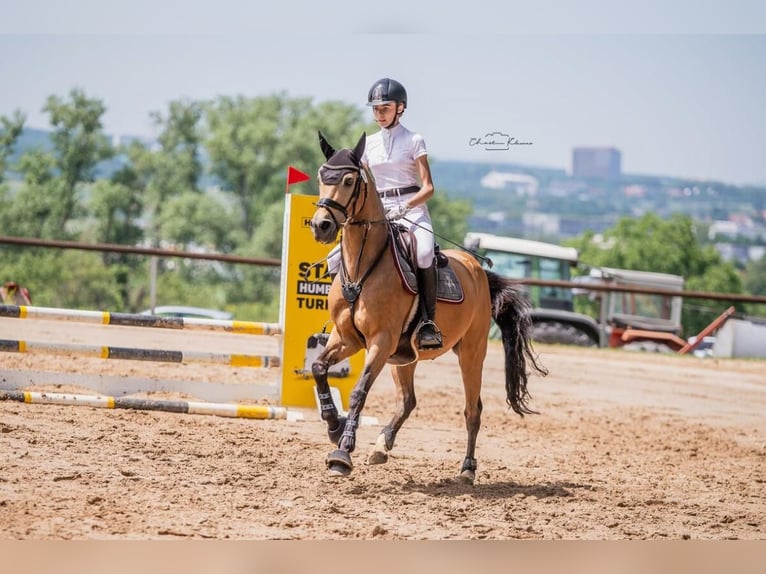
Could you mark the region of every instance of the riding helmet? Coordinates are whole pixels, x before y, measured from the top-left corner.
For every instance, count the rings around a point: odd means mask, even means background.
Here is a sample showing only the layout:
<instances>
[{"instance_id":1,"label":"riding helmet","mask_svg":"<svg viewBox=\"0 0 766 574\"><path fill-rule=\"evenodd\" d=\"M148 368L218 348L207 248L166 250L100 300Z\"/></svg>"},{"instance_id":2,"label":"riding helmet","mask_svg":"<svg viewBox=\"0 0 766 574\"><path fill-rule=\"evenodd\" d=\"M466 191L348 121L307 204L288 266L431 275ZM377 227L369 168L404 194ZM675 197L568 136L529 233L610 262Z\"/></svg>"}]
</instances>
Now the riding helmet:
<instances>
[{"instance_id":1,"label":"riding helmet","mask_svg":"<svg viewBox=\"0 0 766 574\"><path fill-rule=\"evenodd\" d=\"M403 85L397 81L389 78L382 78L373 84L368 93L368 105L373 106L380 105L391 102L402 102L405 109L407 106L407 93Z\"/></svg>"}]
</instances>

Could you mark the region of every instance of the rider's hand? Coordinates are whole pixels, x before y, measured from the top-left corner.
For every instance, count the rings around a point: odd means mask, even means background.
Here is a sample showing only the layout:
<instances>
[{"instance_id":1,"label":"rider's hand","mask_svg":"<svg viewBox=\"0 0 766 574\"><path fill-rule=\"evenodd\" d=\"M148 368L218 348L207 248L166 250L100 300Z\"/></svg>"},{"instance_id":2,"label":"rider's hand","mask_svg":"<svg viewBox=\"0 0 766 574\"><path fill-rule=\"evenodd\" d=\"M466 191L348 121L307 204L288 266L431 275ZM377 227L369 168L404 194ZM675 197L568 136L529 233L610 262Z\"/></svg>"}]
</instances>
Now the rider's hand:
<instances>
[{"instance_id":1,"label":"rider's hand","mask_svg":"<svg viewBox=\"0 0 766 574\"><path fill-rule=\"evenodd\" d=\"M395 221L401 219L409 211L410 207L405 203L401 203L387 210L386 216L387 220L391 221Z\"/></svg>"}]
</instances>

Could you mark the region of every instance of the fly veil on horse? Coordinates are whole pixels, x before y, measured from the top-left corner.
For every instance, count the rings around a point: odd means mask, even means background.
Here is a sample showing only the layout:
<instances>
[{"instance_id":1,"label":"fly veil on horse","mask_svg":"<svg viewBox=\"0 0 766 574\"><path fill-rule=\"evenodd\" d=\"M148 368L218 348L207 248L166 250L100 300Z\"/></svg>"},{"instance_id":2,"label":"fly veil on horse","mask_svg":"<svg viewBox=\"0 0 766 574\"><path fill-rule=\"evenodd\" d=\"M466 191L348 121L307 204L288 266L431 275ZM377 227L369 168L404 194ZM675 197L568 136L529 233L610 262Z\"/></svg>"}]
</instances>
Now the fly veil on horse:
<instances>
[{"instance_id":1,"label":"fly veil on horse","mask_svg":"<svg viewBox=\"0 0 766 574\"><path fill-rule=\"evenodd\" d=\"M370 464L386 462L397 433L415 406L414 377L417 361L435 358L451 349L458 357L465 394L465 418L468 436L466 453L460 476L467 482L474 482L476 467L475 450L482 408L480 395L483 363L486 354L491 320L495 320L501 330L505 356L507 403L520 415L532 413L527 404L528 363L540 374L546 373L537 363L530 344L530 322L524 301L508 280L482 268L473 255L457 250L444 250L453 274L462 289L460 302L438 302L436 313L443 337L443 348L418 351L412 344L413 322L419 321L417 296L403 285L393 243L392 224L388 222L370 171L360 162L367 138L363 133L354 149L335 150L320 133L320 142L326 161L319 170L319 202L310 223L315 240L324 243L332 243L340 230L342 264L329 292L329 311L334 325L324 350L312 365L323 420L327 423L329 437L339 447L327 456L327 464L333 474L347 475L353 468L350 455L355 448L356 430L369 390L387 362L392 365L392 374L401 402L391 421L384 427L368 460ZM340 417L331 396L328 381L328 368L362 349L367 349L364 368L350 396L348 416Z\"/></svg>"}]
</instances>

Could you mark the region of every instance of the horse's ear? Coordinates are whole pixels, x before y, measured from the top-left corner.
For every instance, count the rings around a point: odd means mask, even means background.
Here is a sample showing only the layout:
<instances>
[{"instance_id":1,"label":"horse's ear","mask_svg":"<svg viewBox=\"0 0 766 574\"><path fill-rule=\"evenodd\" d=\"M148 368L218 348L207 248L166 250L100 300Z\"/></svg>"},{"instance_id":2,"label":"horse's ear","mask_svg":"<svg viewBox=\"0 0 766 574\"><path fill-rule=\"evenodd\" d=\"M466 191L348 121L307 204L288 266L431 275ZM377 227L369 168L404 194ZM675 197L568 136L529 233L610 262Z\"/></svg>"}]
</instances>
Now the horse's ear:
<instances>
[{"instance_id":1,"label":"horse's ear","mask_svg":"<svg viewBox=\"0 0 766 574\"><path fill-rule=\"evenodd\" d=\"M366 132L363 132L360 138L353 151L355 157L361 162L366 145Z\"/></svg>"},{"instance_id":2,"label":"horse's ear","mask_svg":"<svg viewBox=\"0 0 766 574\"><path fill-rule=\"evenodd\" d=\"M320 143L320 147L326 159L330 159L331 156L334 155L336 150L329 144L321 132L322 131L318 131L318 134Z\"/></svg>"}]
</instances>

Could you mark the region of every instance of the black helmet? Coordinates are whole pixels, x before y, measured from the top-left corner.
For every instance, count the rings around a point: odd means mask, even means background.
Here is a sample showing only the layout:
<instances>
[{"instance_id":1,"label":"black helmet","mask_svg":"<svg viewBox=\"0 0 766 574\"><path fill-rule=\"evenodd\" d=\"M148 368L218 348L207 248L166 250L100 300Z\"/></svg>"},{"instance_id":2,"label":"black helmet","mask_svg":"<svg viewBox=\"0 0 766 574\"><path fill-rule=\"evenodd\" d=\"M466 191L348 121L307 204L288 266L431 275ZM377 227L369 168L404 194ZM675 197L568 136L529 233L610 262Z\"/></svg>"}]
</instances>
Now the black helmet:
<instances>
[{"instance_id":1,"label":"black helmet","mask_svg":"<svg viewBox=\"0 0 766 574\"><path fill-rule=\"evenodd\" d=\"M368 93L368 105L372 106L379 105L391 102L402 102L405 109L407 106L407 94L403 85L397 81L389 78L382 78L373 84Z\"/></svg>"}]
</instances>

